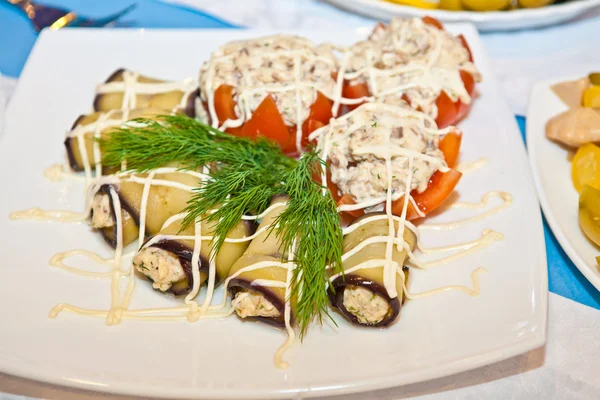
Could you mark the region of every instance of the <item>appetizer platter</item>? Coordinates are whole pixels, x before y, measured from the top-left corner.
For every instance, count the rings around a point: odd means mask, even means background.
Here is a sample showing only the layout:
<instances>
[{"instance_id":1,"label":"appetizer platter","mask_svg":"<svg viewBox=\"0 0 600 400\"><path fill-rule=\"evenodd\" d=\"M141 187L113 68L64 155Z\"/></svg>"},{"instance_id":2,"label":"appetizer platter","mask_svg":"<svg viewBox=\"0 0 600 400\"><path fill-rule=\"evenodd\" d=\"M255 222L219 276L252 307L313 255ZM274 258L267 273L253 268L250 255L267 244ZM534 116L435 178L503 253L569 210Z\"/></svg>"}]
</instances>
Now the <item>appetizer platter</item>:
<instances>
[{"instance_id":1,"label":"appetizer platter","mask_svg":"<svg viewBox=\"0 0 600 400\"><path fill-rule=\"evenodd\" d=\"M438 377L494 362L540 346L545 340L547 285L544 245L539 212L515 122L497 93L495 81L474 28L468 25L444 26L433 18L413 18L377 25L367 37L359 32L155 31L64 31L42 34L8 110L6 132L0 144L0 162L7 172L19 168L19 174L6 176L16 191L0 203L7 217L1 224L9 265L30 266L38 278L27 283L36 297L8 282L24 282L33 271L8 266L2 289L2 314L16 322L2 332L0 354L5 372L75 387L150 396L206 398L319 396L388 387ZM92 37L96 49L49 81L44 71L66 54L81 52ZM18 159L18 147L34 148L32 160ZM32 330L42 330L52 346L31 339ZM42 111L35 119L26 117L31 107ZM94 359L94 364L82 369L81 359ZM358 343L368 344L367 351L354 352Z\"/></svg>"},{"instance_id":2,"label":"appetizer platter","mask_svg":"<svg viewBox=\"0 0 600 400\"><path fill-rule=\"evenodd\" d=\"M600 74L592 72L587 76L565 79L558 81L539 83L533 90L528 117L527 130L530 158L542 206L551 228L568 256L588 280L600 291L600 272L598 262L600 240L598 224L599 174L600 149L595 143L599 141L600 127Z\"/></svg>"},{"instance_id":3,"label":"appetizer platter","mask_svg":"<svg viewBox=\"0 0 600 400\"><path fill-rule=\"evenodd\" d=\"M555 2L547 0L451 0L327 0L331 3L339 7L353 12L386 21L395 16L409 17L414 16L420 17L427 16L432 16L444 22L470 22L475 24L480 31L495 31L525 29L548 26L568 21L595 9L600 6L600 0L575 0Z\"/></svg>"}]
</instances>

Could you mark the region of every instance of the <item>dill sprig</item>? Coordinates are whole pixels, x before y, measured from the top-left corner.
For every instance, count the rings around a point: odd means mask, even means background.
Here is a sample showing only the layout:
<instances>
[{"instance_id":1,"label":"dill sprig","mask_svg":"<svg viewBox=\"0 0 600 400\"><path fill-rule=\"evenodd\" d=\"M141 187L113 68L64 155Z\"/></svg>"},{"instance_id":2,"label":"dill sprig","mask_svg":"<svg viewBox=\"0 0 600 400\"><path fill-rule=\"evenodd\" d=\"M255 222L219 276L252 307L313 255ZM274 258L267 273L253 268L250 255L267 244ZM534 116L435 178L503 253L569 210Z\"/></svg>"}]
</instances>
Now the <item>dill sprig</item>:
<instances>
[{"instance_id":1,"label":"dill sprig","mask_svg":"<svg viewBox=\"0 0 600 400\"><path fill-rule=\"evenodd\" d=\"M312 178L316 174L320 174L322 161L314 150L303 154L298 163L288 175L285 184L285 193L289 196L288 207L279 215L274 224L277 228L277 235L281 239L283 248L292 248L295 241L293 261L298 265L294 272L291 297L297 296L296 317L303 337L310 322L316 317L321 324L323 315L328 315L327 310L328 302L325 266L330 265L335 274L342 270L341 265L343 235L340 226L340 218L336 208L336 203L328 191L323 192L323 187Z\"/></svg>"},{"instance_id":2,"label":"dill sprig","mask_svg":"<svg viewBox=\"0 0 600 400\"><path fill-rule=\"evenodd\" d=\"M321 185L313 180L314 173L319 173L323 162L314 151L307 152L297 161L285 156L276 144L262 137L254 141L229 135L188 117L176 115L159 117L157 121L146 119L138 119L110 133L99 142L103 153L103 165L118 166L125 161L129 170L143 172L171 164L177 165L184 169L196 169L203 166L210 166L210 179L201 181L185 210L184 228L199 219L217 223L214 238L214 255L218 252L230 230L234 228L244 214L258 214L267 209L274 195L283 194L289 196L288 206L273 226L285 249L295 244L293 260L296 264L291 295L296 299L295 314L303 336L313 318L322 321L323 313L327 314L327 265L331 264L334 272L340 272L343 238L335 202L328 191L323 192Z\"/></svg>"},{"instance_id":3,"label":"dill sprig","mask_svg":"<svg viewBox=\"0 0 600 400\"><path fill-rule=\"evenodd\" d=\"M185 116L177 115L163 115L154 120L142 118L127 122L125 126L111 131L107 137L99 139L103 155L103 164L107 166L118 166L125 160L129 169L143 172L170 164L178 164L184 168L192 169L217 163L229 165L248 165L259 167L265 163L269 166L276 166L283 169L293 167L295 161L284 155L276 144L263 138L253 141L247 138L239 138L225 133Z\"/></svg>"}]
</instances>

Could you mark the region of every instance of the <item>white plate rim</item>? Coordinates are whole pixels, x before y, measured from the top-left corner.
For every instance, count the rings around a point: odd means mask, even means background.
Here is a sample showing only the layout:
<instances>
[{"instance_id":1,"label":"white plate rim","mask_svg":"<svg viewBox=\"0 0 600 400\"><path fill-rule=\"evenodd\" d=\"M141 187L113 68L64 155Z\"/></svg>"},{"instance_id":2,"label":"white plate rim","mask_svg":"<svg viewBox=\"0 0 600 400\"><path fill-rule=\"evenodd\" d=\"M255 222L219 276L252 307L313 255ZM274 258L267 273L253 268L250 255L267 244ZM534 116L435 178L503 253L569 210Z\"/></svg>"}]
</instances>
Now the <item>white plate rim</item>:
<instances>
[{"instance_id":1,"label":"white plate rim","mask_svg":"<svg viewBox=\"0 0 600 400\"><path fill-rule=\"evenodd\" d=\"M541 181L541 172L536 161L537 159L538 150L534 144L536 139L533 136L534 127L537 123L541 122L528 117L526 120L526 132L530 166L532 170L538 196L545 217L554 235L569 258L584 276L596 289L600 291L600 276L592 270L577 251L561 228L556 216L549 203L546 191ZM532 111L535 106L534 100L538 92L548 88L552 85L560 82L572 80L580 78L571 76L558 79L549 80L536 83L533 88L531 93L529 105L528 116L532 114ZM572 222L577 224L577 221Z\"/></svg>"}]
</instances>

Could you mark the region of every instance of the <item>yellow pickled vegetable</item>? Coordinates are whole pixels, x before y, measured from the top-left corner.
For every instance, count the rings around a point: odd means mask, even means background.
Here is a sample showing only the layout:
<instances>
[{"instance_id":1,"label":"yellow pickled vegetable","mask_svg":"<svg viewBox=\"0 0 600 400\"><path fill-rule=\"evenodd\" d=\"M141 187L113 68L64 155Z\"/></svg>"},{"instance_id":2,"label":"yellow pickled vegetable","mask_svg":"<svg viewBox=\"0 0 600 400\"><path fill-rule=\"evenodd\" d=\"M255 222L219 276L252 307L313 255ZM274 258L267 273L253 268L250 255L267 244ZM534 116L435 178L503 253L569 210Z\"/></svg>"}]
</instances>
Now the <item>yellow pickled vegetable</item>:
<instances>
[{"instance_id":1,"label":"yellow pickled vegetable","mask_svg":"<svg viewBox=\"0 0 600 400\"><path fill-rule=\"evenodd\" d=\"M586 184L583 188L580 194L579 203L579 223L582 230L589 239L597 245L600 245L600 190L594 188Z\"/></svg>"},{"instance_id":2,"label":"yellow pickled vegetable","mask_svg":"<svg viewBox=\"0 0 600 400\"><path fill-rule=\"evenodd\" d=\"M439 8L447 10L459 11L464 9L462 5L462 0L440 0L439 7Z\"/></svg>"},{"instance_id":3,"label":"yellow pickled vegetable","mask_svg":"<svg viewBox=\"0 0 600 400\"><path fill-rule=\"evenodd\" d=\"M464 7L473 11L498 11L508 9L511 4L511 0L461 0Z\"/></svg>"},{"instance_id":4,"label":"yellow pickled vegetable","mask_svg":"<svg viewBox=\"0 0 600 400\"><path fill-rule=\"evenodd\" d=\"M580 147L573 158L571 172L572 180L576 190L580 192L586 184L600 190L600 148L592 143L588 143Z\"/></svg>"},{"instance_id":5,"label":"yellow pickled vegetable","mask_svg":"<svg viewBox=\"0 0 600 400\"><path fill-rule=\"evenodd\" d=\"M518 4L522 7L527 8L533 8L546 6L554 2L554 0L518 0Z\"/></svg>"},{"instance_id":6,"label":"yellow pickled vegetable","mask_svg":"<svg viewBox=\"0 0 600 400\"><path fill-rule=\"evenodd\" d=\"M402 5L412 6L414 7L426 9L437 9L439 4L438 1L432 0L433 1L423 0L386 0L386 1Z\"/></svg>"},{"instance_id":7,"label":"yellow pickled vegetable","mask_svg":"<svg viewBox=\"0 0 600 400\"><path fill-rule=\"evenodd\" d=\"M600 72L596 72L594 73L590 73L588 77L591 84L594 85L600 86Z\"/></svg>"},{"instance_id":8,"label":"yellow pickled vegetable","mask_svg":"<svg viewBox=\"0 0 600 400\"><path fill-rule=\"evenodd\" d=\"M600 86L593 85L593 86L588 87L585 91L583 95L582 103L584 107L591 108L600 108Z\"/></svg>"}]
</instances>

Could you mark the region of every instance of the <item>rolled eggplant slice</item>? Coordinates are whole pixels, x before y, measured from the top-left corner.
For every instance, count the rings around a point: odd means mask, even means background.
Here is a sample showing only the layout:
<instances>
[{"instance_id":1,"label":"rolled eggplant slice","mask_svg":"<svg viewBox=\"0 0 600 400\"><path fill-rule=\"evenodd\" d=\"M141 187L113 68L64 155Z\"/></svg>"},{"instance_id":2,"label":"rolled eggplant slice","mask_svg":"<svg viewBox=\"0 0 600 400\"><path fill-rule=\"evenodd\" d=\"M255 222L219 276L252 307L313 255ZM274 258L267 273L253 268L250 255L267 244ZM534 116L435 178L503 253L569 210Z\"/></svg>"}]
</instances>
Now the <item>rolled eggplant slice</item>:
<instances>
[{"instance_id":1,"label":"rolled eggplant slice","mask_svg":"<svg viewBox=\"0 0 600 400\"><path fill-rule=\"evenodd\" d=\"M158 108L173 111L182 112L191 117L195 117L195 110L196 100L199 95L198 85L191 80L177 81L167 81L144 76L136 72L124 69L118 69L102 84L98 85L97 92L94 102L94 110L104 112L117 109L129 109L142 107L147 108Z\"/></svg>"},{"instance_id":2,"label":"rolled eggplant slice","mask_svg":"<svg viewBox=\"0 0 600 400\"><path fill-rule=\"evenodd\" d=\"M227 288L232 297L232 305L238 315L242 318L249 318L279 327L285 327L284 315L286 299L286 291L287 269L275 265L287 258L287 252L281 246L281 241L274 233L270 234L268 229L256 235L240 259L235 262L229 272L230 279ZM286 206L281 206L273 209L265 215L258 227L259 231L272 225L277 217L285 210ZM273 199L271 206L278 204L283 204L287 201L287 197L278 197ZM245 269L263 262L267 266L257 269ZM293 324L294 314L294 299L291 299L291 321Z\"/></svg>"},{"instance_id":3,"label":"rolled eggplant slice","mask_svg":"<svg viewBox=\"0 0 600 400\"><path fill-rule=\"evenodd\" d=\"M97 229L112 247L117 247L117 231L123 228L123 247L132 242L139 237L140 215L141 211L145 174L135 175L137 181L130 181L134 178L129 175L119 176L119 183L104 183L92 194L90 216L90 223L92 227ZM199 178L189 172L172 170L175 172L159 173L155 174L152 181L145 206L146 206L145 236L151 236L159 233L164 223L171 217L185 209L193 194L192 189L199 186ZM120 203L122 227L118 226L116 212L115 202L111 194L111 187L117 195Z\"/></svg>"},{"instance_id":4,"label":"rolled eggplant slice","mask_svg":"<svg viewBox=\"0 0 600 400\"><path fill-rule=\"evenodd\" d=\"M195 226L189 226L183 229L182 221L178 220L165 227L154 237L147 242L136 254L133 259L133 266L153 283L154 288L164 292L170 292L176 295L182 295L188 293L193 287L193 280L192 263L195 240L180 237L195 237ZM214 257L214 261L217 283L226 278L232 265L240 258L249 245L249 241L231 242L225 241L218 252ZM211 256L214 250L214 244L212 240L201 240L198 265L200 274L200 286L208 280ZM255 228L254 222L241 220L227 235L227 239L239 239L253 235ZM211 237L215 234L216 223L202 222L200 232L202 237Z\"/></svg>"},{"instance_id":5,"label":"rolled eggplant slice","mask_svg":"<svg viewBox=\"0 0 600 400\"><path fill-rule=\"evenodd\" d=\"M112 130L119 127L127 121L138 118L148 118L153 119L159 115L170 114L169 110L154 108L137 108L128 111L115 110L108 112L96 112L78 117L74 123L64 142L70 166L75 171L83 171L86 164L92 168L102 160L97 160L94 150L95 136L104 138ZM114 168L109 168L103 167L102 172L104 175L116 172ZM81 145L80 140L83 140L83 146Z\"/></svg>"},{"instance_id":6,"label":"rolled eggplant slice","mask_svg":"<svg viewBox=\"0 0 600 400\"><path fill-rule=\"evenodd\" d=\"M397 296L393 298L389 295L384 284L384 264L387 242L376 242L366 246L343 262L343 269L347 270L371 260L381 260L383 265L372 268L362 268L339 276L332 280L329 293L330 301L333 307L339 310L342 315L352 323L367 326L387 326L396 320L399 314L403 297L404 280L401 279L399 274L395 274ZM389 233L389 223L387 219L380 219L364 223L364 220L377 214L368 214L355 220L351 225L365 223L344 237L344 253L350 251L368 239L376 237L387 237ZM406 250L399 251L395 244L392 253L392 259L398 266L403 267L407 257ZM416 235L407 228L404 228L404 239L412 251L416 244ZM397 221L395 227L396 231L398 227Z\"/></svg>"}]
</instances>

